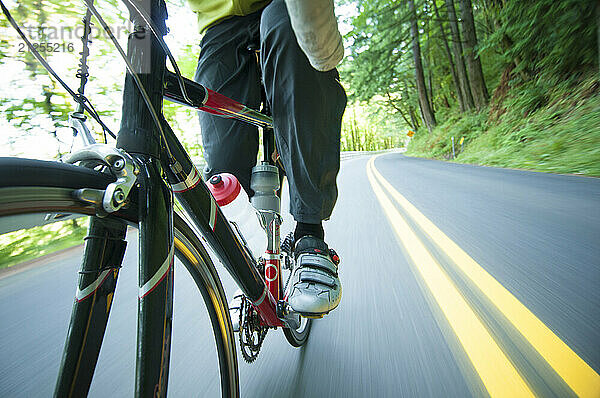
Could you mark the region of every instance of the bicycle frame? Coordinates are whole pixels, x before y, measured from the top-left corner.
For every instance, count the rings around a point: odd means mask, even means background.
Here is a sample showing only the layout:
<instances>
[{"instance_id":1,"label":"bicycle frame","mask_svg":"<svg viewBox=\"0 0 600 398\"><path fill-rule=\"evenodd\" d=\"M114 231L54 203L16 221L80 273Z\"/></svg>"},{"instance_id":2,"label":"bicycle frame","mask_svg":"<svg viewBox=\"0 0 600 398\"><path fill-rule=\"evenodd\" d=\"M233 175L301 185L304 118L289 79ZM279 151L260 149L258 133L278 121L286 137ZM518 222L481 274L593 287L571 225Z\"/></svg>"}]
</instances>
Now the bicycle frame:
<instances>
[{"instance_id":1,"label":"bicycle frame","mask_svg":"<svg viewBox=\"0 0 600 398\"><path fill-rule=\"evenodd\" d=\"M194 224L202 233L247 297L251 300L261 316L262 320L269 326L284 326L277 316L276 312L277 298L269 288L257 270L255 260L239 240L208 189L202 181L201 175L194 165L168 124L165 121L164 126L166 134L167 144L177 162L167 170L169 181L177 198ZM185 104L200 110L208 109L211 113L246 121L252 120L253 124L266 128L271 128L270 118L228 98L205 88L197 83L186 79L186 86L190 88L187 93L205 90L205 94L198 104ZM164 97L178 100L180 93L178 85L174 84L174 76L167 74ZM275 256L267 261L275 261Z\"/></svg>"},{"instance_id":2,"label":"bicycle frame","mask_svg":"<svg viewBox=\"0 0 600 398\"><path fill-rule=\"evenodd\" d=\"M129 153L136 162L139 235L139 288L136 378L136 396L166 396L169 363L173 301L173 270L174 248L173 223L173 192L184 209L191 223L200 231L259 314L263 324L272 327L288 326L276 315L279 297L280 252L269 253L265 273L274 266L277 271L275 284L273 274L263 277L257 270L256 261L234 232L181 144L162 115L162 97L222 117L233 118L251 123L268 131L274 125L269 117L185 78L185 90L192 103L185 99L177 77L166 69L166 55L140 16L130 10L135 29L129 38L129 56L132 65L150 65L150 73L139 74L142 84L161 120L163 133L157 127L132 76L128 73L125 79L121 125L116 146ZM77 396L86 394L90 385L108 319L111 301L101 302L89 299L98 288L109 289L108 297L112 298L125 247L125 227L93 217L86 245L78 291L55 392L55 396ZM166 34L166 4L160 0L147 0L147 11L162 35ZM265 159L269 159L274 142L264 138ZM151 42L150 51L141 51L142 40L147 40ZM279 239L278 225L271 232L270 240ZM90 361L82 364L82 357Z\"/></svg>"}]
</instances>

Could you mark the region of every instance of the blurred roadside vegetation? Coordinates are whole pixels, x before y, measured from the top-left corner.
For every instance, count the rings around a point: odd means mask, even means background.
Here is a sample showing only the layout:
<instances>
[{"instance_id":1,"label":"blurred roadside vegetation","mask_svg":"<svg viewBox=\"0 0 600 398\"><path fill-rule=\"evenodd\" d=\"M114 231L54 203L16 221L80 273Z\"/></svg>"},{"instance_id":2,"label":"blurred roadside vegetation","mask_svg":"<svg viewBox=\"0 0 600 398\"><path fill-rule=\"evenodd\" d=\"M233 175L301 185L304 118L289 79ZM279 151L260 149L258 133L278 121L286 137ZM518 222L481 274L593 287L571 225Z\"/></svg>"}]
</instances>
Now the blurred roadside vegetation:
<instances>
[{"instance_id":1,"label":"blurred roadside vegetation","mask_svg":"<svg viewBox=\"0 0 600 398\"><path fill-rule=\"evenodd\" d=\"M68 115L76 108L76 104L58 83L53 80L25 46L3 14L0 18L0 72L3 78L0 84L3 94L0 98L0 126L3 132L0 138L0 156L19 156L44 159L57 159L80 145L80 138L73 138L68 122ZM51 44L57 51L41 50L42 55L70 87L75 89L79 87L79 80L76 76L82 46L81 37L85 8L81 0L66 0L59 3L49 0L9 0L5 2L13 17L34 45ZM118 132L122 101L121 97L125 71L125 66L110 40L93 18L92 33L88 63L90 73L85 93L114 134ZM185 0L168 0L170 30L176 34L167 36L166 40L178 61L179 66L185 76L193 78L199 47L199 34L185 26L194 27L195 18L186 8ZM165 101L164 113L184 145L193 157L202 157L201 142L195 111ZM108 0L95 5L116 35L121 47L126 48L130 25L126 8L120 0ZM100 143L104 140L100 127L90 118L87 125Z\"/></svg>"},{"instance_id":2,"label":"blurred roadside vegetation","mask_svg":"<svg viewBox=\"0 0 600 398\"><path fill-rule=\"evenodd\" d=\"M404 135L397 133L404 129L403 123L395 118L390 116L389 111L382 100L373 99L369 102L349 104L345 112L342 123L341 151L374 151L395 148L404 146Z\"/></svg>"},{"instance_id":3,"label":"blurred roadside vegetation","mask_svg":"<svg viewBox=\"0 0 600 398\"><path fill-rule=\"evenodd\" d=\"M87 217L82 218L62 221L43 226L20 230L0 235L0 269L5 268L45 255L83 243L83 239L87 233Z\"/></svg>"},{"instance_id":4,"label":"blurred roadside vegetation","mask_svg":"<svg viewBox=\"0 0 600 398\"><path fill-rule=\"evenodd\" d=\"M80 138L74 138L68 123L68 114L76 109L74 102L59 84L53 80L24 45L3 14L0 19L0 85L2 92L0 99L0 156L18 156L43 159L57 159L81 145ZM80 86L76 76L82 44L80 39L85 8L80 0L66 0L58 3L50 0L7 0L6 4L17 23L35 44L49 43L59 51L41 53L72 89ZM114 134L118 132L121 109L121 90L124 79L125 67L106 35L99 29L99 25L94 19L88 64L90 73L85 93ZM4 268L81 243L86 234L88 223L81 220L72 220L0 235L0 268ZM164 113L190 154L198 161L202 161L201 143L195 112L165 101ZM199 36L194 30L175 24L172 18L170 27L171 31L180 33L168 42L184 75L192 77L195 70ZM96 5L125 49L127 41L128 13L120 0L107 0ZM170 16L188 12L185 0L168 0ZM104 140L101 129L92 119L88 119L88 126L99 142ZM189 26L193 27L196 21L191 14Z\"/></svg>"},{"instance_id":5,"label":"blurred roadside vegetation","mask_svg":"<svg viewBox=\"0 0 600 398\"><path fill-rule=\"evenodd\" d=\"M452 160L452 137L454 137L457 162L555 172L600 176L600 89L599 78L600 2L593 0L542 0L520 1L496 0L411 0L400 2L389 0L347 0L343 3L355 12L346 22L353 28L345 35L351 49L342 67L342 79L349 87L350 100L355 104L368 103L377 97L383 98L388 117L400 124L396 134L405 136L409 129L416 132L408 147L407 155Z\"/></svg>"},{"instance_id":6,"label":"blurred roadside vegetation","mask_svg":"<svg viewBox=\"0 0 600 398\"><path fill-rule=\"evenodd\" d=\"M452 136L455 141L455 161L463 163L524 169L548 172L600 176L600 99L597 79L593 77L574 86L567 83L551 87L539 82L530 86L536 93L525 90L512 90L500 104L492 104L487 111L451 116L429 134L418 134L408 147L410 155L450 160L452 156ZM539 95L543 96L544 105L539 105ZM465 139L462 147L459 143L461 138Z\"/></svg>"}]
</instances>

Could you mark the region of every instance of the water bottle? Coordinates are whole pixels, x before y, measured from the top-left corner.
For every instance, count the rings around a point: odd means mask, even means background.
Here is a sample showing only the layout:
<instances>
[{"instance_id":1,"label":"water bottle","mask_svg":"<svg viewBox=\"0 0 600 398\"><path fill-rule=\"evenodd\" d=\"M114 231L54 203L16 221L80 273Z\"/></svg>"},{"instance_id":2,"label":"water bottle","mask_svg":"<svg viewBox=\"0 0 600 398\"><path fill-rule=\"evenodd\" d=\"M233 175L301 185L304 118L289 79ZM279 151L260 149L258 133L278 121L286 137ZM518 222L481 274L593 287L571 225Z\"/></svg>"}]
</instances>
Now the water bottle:
<instances>
[{"instance_id":1,"label":"water bottle","mask_svg":"<svg viewBox=\"0 0 600 398\"><path fill-rule=\"evenodd\" d=\"M256 258L264 253L267 246L267 238L265 233L261 226L255 209L251 204L248 196L234 175L227 173L223 173L212 176L208 181L207 185L227 219L231 222L236 224L239 231L248 244L252 253ZM235 226L232 226L235 231Z\"/></svg>"},{"instance_id":2,"label":"water bottle","mask_svg":"<svg viewBox=\"0 0 600 398\"><path fill-rule=\"evenodd\" d=\"M276 193L280 187L278 167L264 163L253 167L251 177L251 188L255 193L251 200L253 207L258 210L280 213L280 200Z\"/></svg>"}]
</instances>

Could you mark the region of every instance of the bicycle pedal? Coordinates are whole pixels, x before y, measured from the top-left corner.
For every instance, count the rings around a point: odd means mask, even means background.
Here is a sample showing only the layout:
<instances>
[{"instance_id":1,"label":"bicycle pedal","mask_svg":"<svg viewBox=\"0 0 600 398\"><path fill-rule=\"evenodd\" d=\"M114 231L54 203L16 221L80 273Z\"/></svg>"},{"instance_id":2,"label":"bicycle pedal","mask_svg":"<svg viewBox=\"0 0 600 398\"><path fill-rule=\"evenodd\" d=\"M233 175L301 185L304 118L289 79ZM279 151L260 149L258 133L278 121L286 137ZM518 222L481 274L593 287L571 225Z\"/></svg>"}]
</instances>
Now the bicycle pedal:
<instances>
[{"instance_id":1,"label":"bicycle pedal","mask_svg":"<svg viewBox=\"0 0 600 398\"><path fill-rule=\"evenodd\" d=\"M242 306L243 294L239 288L234 294L233 298L229 301L229 309L233 330L235 332L239 332L239 328L240 310Z\"/></svg>"},{"instance_id":2,"label":"bicycle pedal","mask_svg":"<svg viewBox=\"0 0 600 398\"><path fill-rule=\"evenodd\" d=\"M239 328L240 308L231 308L229 309L230 313L230 316L232 324L233 331L235 332L239 332Z\"/></svg>"},{"instance_id":3,"label":"bicycle pedal","mask_svg":"<svg viewBox=\"0 0 600 398\"><path fill-rule=\"evenodd\" d=\"M302 314L301 316L305 318L314 319L319 319L323 318L326 314L312 315L308 315Z\"/></svg>"}]
</instances>

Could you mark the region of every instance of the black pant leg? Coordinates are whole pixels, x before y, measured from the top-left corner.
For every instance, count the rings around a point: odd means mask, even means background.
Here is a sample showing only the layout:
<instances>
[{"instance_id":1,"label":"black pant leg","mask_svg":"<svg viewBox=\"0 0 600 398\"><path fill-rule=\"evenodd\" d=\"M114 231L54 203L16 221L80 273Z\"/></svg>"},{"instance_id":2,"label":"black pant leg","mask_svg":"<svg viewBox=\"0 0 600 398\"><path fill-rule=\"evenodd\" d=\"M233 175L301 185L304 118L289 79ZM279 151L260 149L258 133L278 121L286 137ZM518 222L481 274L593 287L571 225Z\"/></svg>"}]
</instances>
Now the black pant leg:
<instances>
[{"instance_id":1,"label":"black pant leg","mask_svg":"<svg viewBox=\"0 0 600 398\"><path fill-rule=\"evenodd\" d=\"M260 29L261 47L261 61L266 92L273 114L277 146L289 180L290 192L290 210L296 221L308 223L317 223L330 217L337 198L336 178L339 170L341 120L346 104L346 95L339 81L339 75L335 69L327 72L320 72L314 69L298 45L290 23L284 0L275 0L263 10Z\"/></svg>"},{"instance_id":2,"label":"black pant leg","mask_svg":"<svg viewBox=\"0 0 600 398\"><path fill-rule=\"evenodd\" d=\"M201 50L194 80L211 89L253 108L258 109L261 95L260 80L260 73L255 54L247 49L250 44L258 44L259 34L260 12L246 16L230 18L209 29L205 34L201 43ZM236 176L246 191L251 195L250 184L251 169L256 163L258 147L258 133L257 128L246 123L223 118L200 111L199 118L206 163L205 178L221 172L228 172Z\"/></svg>"}]
</instances>

